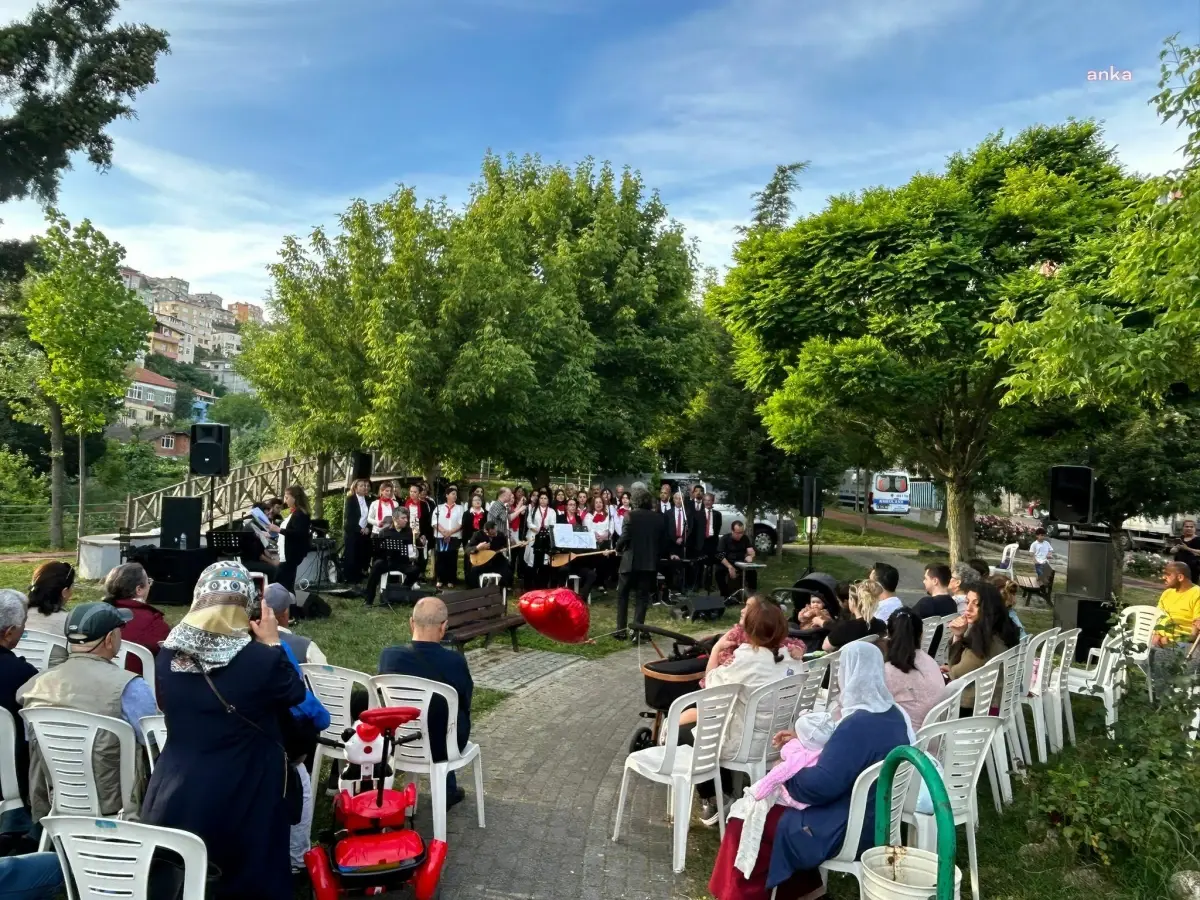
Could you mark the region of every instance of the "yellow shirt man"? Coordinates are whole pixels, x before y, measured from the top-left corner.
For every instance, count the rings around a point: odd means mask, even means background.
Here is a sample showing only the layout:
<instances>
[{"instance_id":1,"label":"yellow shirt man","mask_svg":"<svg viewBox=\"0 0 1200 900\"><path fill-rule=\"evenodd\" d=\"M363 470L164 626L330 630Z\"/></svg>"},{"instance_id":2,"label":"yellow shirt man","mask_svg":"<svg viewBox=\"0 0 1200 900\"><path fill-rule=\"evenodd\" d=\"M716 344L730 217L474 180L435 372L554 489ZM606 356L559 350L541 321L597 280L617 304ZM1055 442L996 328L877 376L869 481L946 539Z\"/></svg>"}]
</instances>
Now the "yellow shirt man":
<instances>
[{"instance_id":1,"label":"yellow shirt man","mask_svg":"<svg viewBox=\"0 0 1200 900\"><path fill-rule=\"evenodd\" d=\"M1200 585L1189 584L1182 590L1177 587L1170 587L1162 592L1158 601L1158 608L1168 615L1169 620L1159 625L1158 632L1171 643L1189 640L1193 634L1193 623L1200 619Z\"/></svg>"}]
</instances>

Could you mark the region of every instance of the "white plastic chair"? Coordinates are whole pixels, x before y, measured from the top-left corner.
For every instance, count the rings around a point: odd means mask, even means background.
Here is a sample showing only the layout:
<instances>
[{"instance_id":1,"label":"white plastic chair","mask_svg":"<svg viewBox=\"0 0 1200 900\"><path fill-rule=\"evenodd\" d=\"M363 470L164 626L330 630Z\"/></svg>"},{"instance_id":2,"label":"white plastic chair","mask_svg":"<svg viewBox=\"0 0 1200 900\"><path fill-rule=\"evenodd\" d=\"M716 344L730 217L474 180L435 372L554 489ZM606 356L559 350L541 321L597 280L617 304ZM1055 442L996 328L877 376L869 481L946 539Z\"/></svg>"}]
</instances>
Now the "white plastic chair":
<instances>
[{"instance_id":1,"label":"white plastic chair","mask_svg":"<svg viewBox=\"0 0 1200 900\"><path fill-rule=\"evenodd\" d=\"M1081 630L1077 628L1060 632L1055 643L1051 674L1046 686L1045 700L1046 704L1048 738L1051 752L1063 750L1065 737L1075 744L1075 729L1069 689L1069 674L1073 663L1076 644Z\"/></svg>"},{"instance_id":2,"label":"white plastic chair","mask_svg":"<svg viewBox=\"0 0 1200 900\"><path fill-rule=\"evenodd\" d=\"M50 781L51 815L80 815L103 819L96 786L97 781L93 766L93 753L96 741L101 732L109 732L119 741L119 775L122 811L132 808L132 791L134 786L136 741L132 727L121 719L70 709L51 707L36 707L22 710L22 716L31 728ZM44 832L41 843L42 850L47 846L47 837Z\"/></svg>"},{"instance_id":3,"label":"white plastic chair","mask_svg":"<svg viewBox=\"0 0 1200 900\"><path fill-rule=\"evenodd\" d=\"M160 715L147 716L140 719L139 726L142 734L148 762L148 771L152 773L156 756L161 754L165 746L167 738L167 729L165 715Z\"/></svg>"},{"instance_id":4,"label":"white plastic chair","mask_svg":"<svg viewBox=\"0 0 1200 900\"><path fill-rule=\"evenodd\" d=\"M1019 548L1018 543L1012 543L1004 546L1002 550L1002 554L1000 562L995 566L989 566L990 575L1002 574L1011 575L1013 561Z\"/></svg>"},{"instance_id":5,"label":"white plastic chair","mask_svg":"<svg viewBox=\"0 0 1200 900\"><path fill-rule=\"evenodd\" d=\"M189 832L136 822L85 817L54 815L42 819L41 823L58 856L66 881L66 889L69 900L85 898L109 898L113 900L146 900L152 858L159 849L172 851L183 860L183 881L180 900L204 900L207 871L207 849L202 839Z\"/></svg>"},{"instance_id":6,"label":"white plastic chair","mask_svg":"<svg viewBox=\"0 0 1200 900\"><path fill-rule=\"evenodd\" d=\"M1053 669L1053 654L1060 628L1054 627L1030 638L1025 654L1016 717L1023 757L1031 763L1033 759L1024 714L1025 707L1029 708L1033 718L1039 761L1044 764L1048 761L1048 726L1045 695Z\"/></svg>"},{"instance_id":7,"label":"white plastic chair","mask_svg":"<svg viewBox=\"0 0 1200 900\"><path fill-rule=\"evenodd\" d=\"M46 671L50 666L51 656L54 646L61 647L66 653L68 646L65 636L31 629L26 629L14 650L15 655L23 657L40 672Z\"/></svg>"},{"instance_id":8,"label":"white plastic chair","mask_svg":"<svg viewBox=\"0 0 1200 900\"><path fill-rule=\"evenodd\" d=\"M933 756L940 764L956 827L965 824L969 858L972 895L977 900L980 895L975 831L979 822L977 795L979 781L994 742L1003 728L1003 723L997 716L976 716L925 726L918 732L915 746ZM916 812L915 807L917 791L911 791L904 819L915 826L916 834L915 846L932 852L936 851L936 821L934 816Z\"/></svg>"},{"instance_id":9,"label":"white plastic chair","mask_svg":"<svg viewBox=\"0 0 1200 900\"><path fill-rule=\"evenodd\" d=\"M1003 672L1005 659L1010 650L989 660L978 669L951 682L949 688L956 689L961 701L961 695L969 687L974 688L973 703L970 713L976 717L990 717L992 702L996 694L996 687L1000 680ZM1006 766L1001 773L990 754L987 763L990 787L997 812L1002 813L1005 791L1011 792L1011 786L1004 787L1009 778Z\"/></svg>"},{"instance_id":10,"label":"white plastic chair","mask_svg":"<svg viewBox=\"0 0 1200 900\"><path fill-rule=\"evenodd\" d=\"M350 712L353 687L356 683L367 691L369 709L379 706L377 692L371 682L371 676L355 670L336 666L302 663L300 668L314 694L330 714L330 726L321 733L323 738L340 742L345 729L353 727L353 717ZM320 778L323 759L333 759L335 767L345 759L344 751L337 747L330 747L318 742L315 753L312 772L314 781Z\"/></svg>"},{"instance_id":11,"label":"white plastic chair","mask_svg":"<svg viewBox=\"0 0 1200 900\"><path fill-rule=\"evenodd\" d=\"M828 665L826 656L805 663L805 671L799 676L804 678L799 695L795 712L796 717L814 711L821 694L823 682Z\"/></svg>"},{"instance_id":12,"label":"white plastic chair","mask_svg":"<svg viewBox=\"0 0 1200 900\"><path fill-rule=\"evenodd\" d=\"M1016 718L1019 702L1020 687L1028 641L1027 635L1014 647L994 659L1001 667L999 687L1000 695L997 715L1005 725L993 746L992 759L988 762L989 779L999 783L1001 799L1005 805L1014 802L1010 773L1017 771L1028 763L1023 756Z\"/></svg>"},{"instance_id":13,"label":"white plastic chair","mask_svg":"<svg viewBox=\"0 0 1200 900\"><path fill-rule=\"evenodd\" d=\"M126 660L129 655L135 656L141 663L142 677L149 688L152 695L156 698L155 658L147 648L134 642L123 640L120 648L115 659L116 664L122 669L126 668Z\"/></svg>"},{"instance_id":14,"label":"white plastic chair","mask_svg":"<svg viewBox=\"0 0 1200 900\"><path fill-rule=\"evenodd\" d=\"M17 809L23 806L19 791L16 758L16 724L8 710L0 707L0 814L12 809Z\"/></svg>"},{"instance_id":15,"label":"white plastic chair","mask_svg":"<svg viewBox=\"0 0 1200 900\"><path fill-rule=\"evenodd\" d=\"M797 717L797 710L809 673L801 673L757 688L746 694L743 725L738 747L725 747L721 766L729 770L745 773L751 783L765 777L769 762L780 759L779 751L772 746L772 737L779 732L793 727Z\"/></svg>"},{"instance_id":16,"label":"white plastic chair","mask_svg":"<svg viewBox=\"0 0 1200 900\"><path fill-rule=\"evenodd\" d=\"M373 690L377 691L384 707L409 706L421 710L420 720L400 730L403 735L420 730L421 739L408 744L397 745L393 753L393 767L397 773L402 772L412 775L425 775L429 780L435 839L445 841L447 832L447 808L446 781L448 773L473 765L478 827L485 828L484 792L482 759L479 745L470 741L460 750L457 729L459 698L456 690L445 684L422 678L394 674L374 676L370 680ZM428 712L430 701L436 695L442 696L448 709L447 730L445 738L447 760L438 763L432 760L428 728Z\"/></svg>"},{"instance_id":17,"label":"white plastic chair","mask_svg":"<svg viewBox=\"0 0 1200 900\"><path fill-rule=\"evenodd\" d=\"M703 689L678 698L668 710L666 740L664 744L633 752L626 756L612 840L618 840L631 773L668 787L668 802L673 822L673 841L672 864L674 872L681 873L684 869L694 785L709 781L715 784L719 832L724 837L725 815L723 793L720 782L720 752L723 735L735 699L742 690L740 684ZM679 744L680 716L684 709L695 705L697 714L692 746Z\"/></svg>"},{"instance_id":18,"label":"white plastic chair","mask_svg":"<svg viewBox=\"0 0 1200 900\"><path fill-rule=\"evenodd\" d=\"M838 703L840 692L839 672L840 664L840 648L821 658L828 672L828 686L822 689L821 694L824 710L832 715Z\"/></svg>"},{"instance_id":19,"label":"white plastic chair","mask_svg":"<svg viewBox=\"0 0 1200 900\"><path fill-rule=\"evenodd\" d=\"M856 779L851 796L849 817L842 845L835 855L821 864L819 868L823 882L827 885L829 872L839 872L852 875L859 881L861 895L861 864L857 857L871 788L877 780L883 765L882 760L865 769ZM901 844L900 828L905 806L908 800L915 770L911 764L903 761L897 768L893 782L889 844L894 847Z\"/></svg>"},{"instance_id":20,"label":"white plastic chair","mask_svg":"<svg viewBox=\"0 0 1200 900\"><path fill-rule=\"evenodd\" d=\"M942 628L941 639L932 655L939 666L944 666L948 664L948 655L951 642L948 629L949 623L960 617L958 613L953 613L940 618L939 623Z\"/></svg>"},{"instance_id":21,"label":"white plastic chair","mask_svg":"<svg viewBox=\"0 0 1200 900\"><path fill-rule=\"evenodd\" d=\"M1149 659L1151 637L1160 622L1167 614L1156 606L1144 605L1133 605L1123 609L1116 627L1124 632L1126 638L1132 647L1126 655L1127 661L1138 667L1145 676L1149 698L1153 703L1153 682L1150 676ZM1102 648L1093 648L1089 653L1087 664L1089 668L1098 663Z\"/></svg>"},{"instance_id":22,"label":"white plastic chair","mask_svg":"<svg viewBox=\"0 0 1200 900\"><path fill-rule=\"evenodd\" d=\"M1124 674L1120 665L1127 634L1119 628L1106 637L1097 652L1095 668L1089 670L1071 666L1065 671L1067 700L1063 711L1070 715L1069 694L1073 693L1086 696L1099 696L1104 704L1106 716L1106 728L1111 737L1117 720L1118 703L1123 692ZM1073 715L1068 720L1073 742Z\"/></svg>"}]
</instances>

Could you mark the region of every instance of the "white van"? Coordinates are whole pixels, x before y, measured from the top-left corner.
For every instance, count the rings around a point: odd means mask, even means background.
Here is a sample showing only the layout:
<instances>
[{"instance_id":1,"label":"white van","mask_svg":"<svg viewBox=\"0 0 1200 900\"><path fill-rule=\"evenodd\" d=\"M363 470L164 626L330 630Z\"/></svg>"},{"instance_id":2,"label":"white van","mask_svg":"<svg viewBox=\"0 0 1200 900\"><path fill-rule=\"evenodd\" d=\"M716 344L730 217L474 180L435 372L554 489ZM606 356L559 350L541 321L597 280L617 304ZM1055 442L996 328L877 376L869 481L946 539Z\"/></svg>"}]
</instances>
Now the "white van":
<instances>
[{"instance_id":1,"label":"white van","mask_svg":"<svg viewBox=\"0 0 1200 900\"><path fill-rule=\"evenodd\" d=\"M859 471L854 469L845 470L839 494L839 503L853 508L864 501L863 496L865 487L865 502L868 512L874 514L897 515L903 516L908 514L911 508L909 473L901 470L880 471L871 473L869 481L864 485L859 483Z\"/></svg>"}]
</instances>

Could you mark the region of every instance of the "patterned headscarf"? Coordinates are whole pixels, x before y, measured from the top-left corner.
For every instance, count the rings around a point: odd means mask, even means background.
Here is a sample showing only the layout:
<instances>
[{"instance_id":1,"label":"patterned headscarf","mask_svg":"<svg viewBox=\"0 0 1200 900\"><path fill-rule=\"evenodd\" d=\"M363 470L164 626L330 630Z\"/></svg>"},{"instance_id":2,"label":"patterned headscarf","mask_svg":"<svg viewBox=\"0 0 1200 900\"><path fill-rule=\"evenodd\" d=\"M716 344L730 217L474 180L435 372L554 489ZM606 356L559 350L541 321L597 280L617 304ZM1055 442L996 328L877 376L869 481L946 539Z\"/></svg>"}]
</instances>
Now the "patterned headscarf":
<instances>
[{"instance_id":1,"label":"patterned headscarf","mask_svg":"<svg viewBox=\"0 0 1200 900\"><path fill-rule=\"evenodd\" d=\"M161 646L176 651L171 664L173 671L194 673L211 672L228 664L251 640L249 629L249 609L257 600L257 589L248 571L237 561L224 561L208 566L198 580L189 612L171 631Z\"/></svg>"}]
</instances>

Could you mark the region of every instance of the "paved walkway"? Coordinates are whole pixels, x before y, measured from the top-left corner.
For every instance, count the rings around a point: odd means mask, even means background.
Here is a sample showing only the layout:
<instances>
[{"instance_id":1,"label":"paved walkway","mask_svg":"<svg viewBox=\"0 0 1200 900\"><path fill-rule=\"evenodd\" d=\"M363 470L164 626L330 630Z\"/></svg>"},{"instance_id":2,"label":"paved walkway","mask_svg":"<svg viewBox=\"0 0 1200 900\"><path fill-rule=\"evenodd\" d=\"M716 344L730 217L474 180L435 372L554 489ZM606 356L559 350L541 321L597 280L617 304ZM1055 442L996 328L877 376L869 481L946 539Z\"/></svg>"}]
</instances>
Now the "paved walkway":
<instances>
[{"instance_id":1,"label":"paved walkway","mask_svg":"<svg viewBox=\"0 0 1200 900\"><path fill-rule=\"evenodd\" d=\"M450 862L443 880L442 899L515 898L598 900L647 900L686 896L686 879L671 872L670 830L665 821L666 788L640 780L633 782L620 844L610 841L628 739L644 721L637 716L644 707L644 689L635 651L626 651L598 660L584 660L546 675L517 692L473 726L473 735L481 745L484 766L487 828L476 828L473 782L467 769L460 773L460 783L467 791L466 801L451 811L449 819ZM703 828L695 827L691 838L713 840ZM692 877L706 882L708 873L696 872Z\"/></svg>"},{"instance_id":2,"label":"paved walkway","mask_svg":"<svg viewBox=\"0 0 1200 900\"><path fill-rule=\"evenodd\" d=\"M897 522L883 520L880 516L875 516L868 519L868 532L878 532L908 538L944 548L949 546L947 538L927 531L911 528ZM824 516L832 520L843 524L861 527L862 515L834 509L824 509Z\"/></svg>"}]
</instances>

